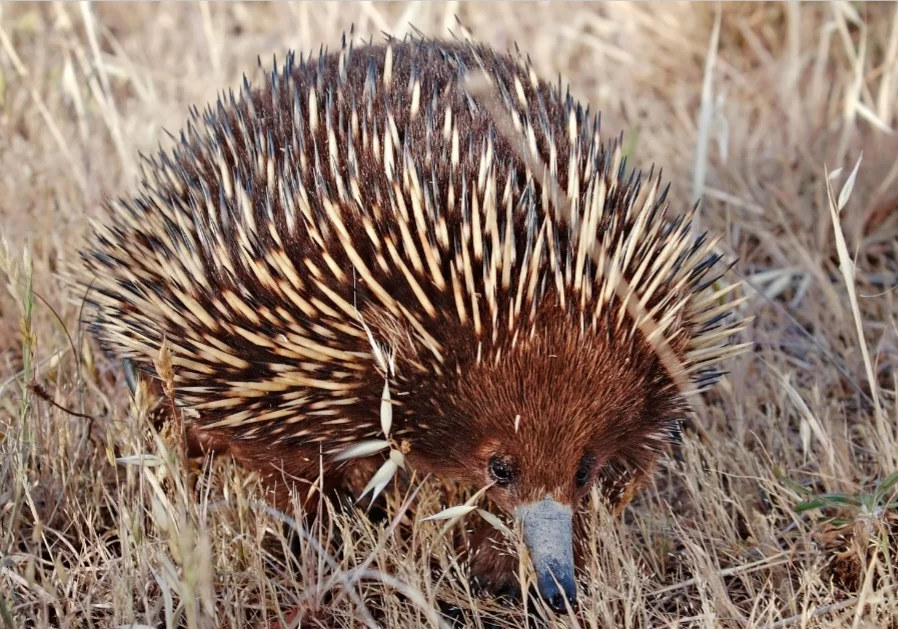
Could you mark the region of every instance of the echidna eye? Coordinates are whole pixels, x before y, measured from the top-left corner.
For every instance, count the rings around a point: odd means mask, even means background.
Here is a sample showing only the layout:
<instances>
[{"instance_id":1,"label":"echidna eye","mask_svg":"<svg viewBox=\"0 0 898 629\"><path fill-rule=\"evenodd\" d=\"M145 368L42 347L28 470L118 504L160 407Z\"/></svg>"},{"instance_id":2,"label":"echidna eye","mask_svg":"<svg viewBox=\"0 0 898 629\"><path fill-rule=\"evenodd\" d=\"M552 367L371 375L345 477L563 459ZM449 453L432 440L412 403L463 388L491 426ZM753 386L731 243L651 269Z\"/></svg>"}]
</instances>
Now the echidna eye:
<instances>
[{"instance_id":1,"label":"echidna eye","mask_svg":"<svg viewBox=\"0 0 898 629\"><path fill-rule=\"evenodd\" d=\"M516 470L512 461L507 458L495 455L490 458L488 465L489 474L494 482L500 486L504 486L510 484L514 479L516 475Z\"/></svg>"},{"instance_id":2,"label":"echidna eye","mask_svg":"<svg viewBox=\"0 0 898 629\"><path fill-rule=\"evenodd\" d=\"M578 487L582 487L586 485L589 480L595 464L595 458L590 454L585 454L581 460L575 476L575 482Z\"/></svg>"}]
</instances>

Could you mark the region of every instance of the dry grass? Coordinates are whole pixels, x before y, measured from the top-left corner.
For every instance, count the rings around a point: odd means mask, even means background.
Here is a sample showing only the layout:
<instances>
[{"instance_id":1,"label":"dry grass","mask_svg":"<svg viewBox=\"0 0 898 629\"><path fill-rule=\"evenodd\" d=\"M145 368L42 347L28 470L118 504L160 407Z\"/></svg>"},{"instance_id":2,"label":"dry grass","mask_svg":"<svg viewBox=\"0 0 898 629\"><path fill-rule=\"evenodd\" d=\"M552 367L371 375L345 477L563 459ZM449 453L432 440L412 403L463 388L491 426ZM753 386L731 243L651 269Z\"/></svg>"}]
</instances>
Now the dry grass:
<instances>
[{"instance_id":1,"label":"dry grass","mask_svg":"<svg viewBox=\"0 0 898 629\"><path fill-rule=\"evenodd\" d=\"M340 32L354 22L357 33L406 32L410 22L428 34L444 34L458 13L479 38L505 48L517 40L547 78L561 73L577 96L601 110L608 135L627 129L628 151L638 164L656 162L673 182L672 204L684 210L698 191L703 194L702 226L726 234L726 251L741 258L736 268L762 295L746 306L757 351L729 364L730 374L709 398L700 433L664 461L656 483L615 521L597 506L592 557L579 616L549 620L553 627L898 627L898 517L894 503L898 453L895 368L898 363L898 167L893 129L898 125L898 10L894 4L476 5L454 3L416 5L1 5L0 12L0 214L9 252L1 257L9 288L0 299L0 627L267 627L298 606L305 626L429 625L437 598L460 606L471 625L521 626L524 612L471 598L460 557L439 523L420 521L453 500L452 489L426 482L412 502L407 491L389 490L389 519L377 525L358 518L337 518L345 551L332 558L316 544L328 531L312 530L291 564L279 517L258 505L256 485L227 460L187 471L166 437L146 436L145 402L130 402L117 366L92 353L76 323L79 310L57 276L105 195L125 193L138 176L137 152L151 150L179 126L189 103L203 104L245 72L256 77L256 56L337 45ZM839 194L862 151L864 156L849 198ZM826 170L842 169L827 186Z\"/></svg>"}]
</instances>

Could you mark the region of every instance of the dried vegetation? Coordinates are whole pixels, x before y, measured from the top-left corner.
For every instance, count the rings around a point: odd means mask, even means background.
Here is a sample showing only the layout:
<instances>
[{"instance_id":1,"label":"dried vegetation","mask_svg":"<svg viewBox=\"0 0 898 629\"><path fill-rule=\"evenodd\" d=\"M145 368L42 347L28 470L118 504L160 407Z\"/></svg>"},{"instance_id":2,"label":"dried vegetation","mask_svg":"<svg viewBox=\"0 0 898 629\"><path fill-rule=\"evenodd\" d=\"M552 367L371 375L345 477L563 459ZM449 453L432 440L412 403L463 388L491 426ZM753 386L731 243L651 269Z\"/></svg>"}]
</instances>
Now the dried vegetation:
<instances>
[{"instance_id":1,"label":"dried vegetation","mask_svg":"<svg viewBox=\"0 0 898 629\"><path fill-rule=\"evenodd\" d=\"M458 13L478 37L504 49L517 41L547 78L561 74L577 96L601 110L608 135L626 130L628 153L639 165L661 164L672 185L674 211L703 195L702 227L727 233L723 245L758 295L743 310L757 319L747 334L758 349L734 362L683 447L665 458L655 484L614 520L597 504L583 606L575 618L549 618L550 627L898 627L898 509L898 419L895 368L898 361L898 167L894 130L898 124L898 10L893 3L784 4L471 4L451 3L358 5L29 4L0 6L0 217L7 246L0 257L8 288L0 299L0 627L267 627L299 620L306 626L425 626L434 623L436 601L453 604L471 626L522 626L525 613L543 614L532 599L526 611L472 598L455 538L422 517L466 500L468 490L427 483L386 490L388 509L379 520L340 516L334 531L311 529L291 563L282 519L259 504L256 484L229 461L183 462L174 435L148 434L145 399L130 401L118 367L93 351L77 325L79 296L65 293L58 275L104 196L124 193L139 175L138 151L150 151L184 120L187 104L202 104L256 70L256 57L338 44L340 32L354 22L357 34L407 33L410 23L429 35L444 35ZM339 536L344 550L335 556L327 536Z\"/></svg>"}]
</instances>

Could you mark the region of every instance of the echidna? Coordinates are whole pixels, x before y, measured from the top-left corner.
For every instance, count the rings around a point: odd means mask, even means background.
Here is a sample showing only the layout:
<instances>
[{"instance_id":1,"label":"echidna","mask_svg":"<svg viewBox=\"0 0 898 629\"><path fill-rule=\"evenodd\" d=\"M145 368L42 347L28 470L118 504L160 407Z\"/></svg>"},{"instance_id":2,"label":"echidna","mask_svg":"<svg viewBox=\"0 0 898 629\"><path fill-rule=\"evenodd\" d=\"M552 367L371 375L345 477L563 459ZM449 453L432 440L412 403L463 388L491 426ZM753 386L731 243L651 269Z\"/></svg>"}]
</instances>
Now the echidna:
<instances>
[{"instance_id":1,"label":"echidna","mask_svg":"<svg viewBox=\"0 0 898 629\"><path fill-rule=\"evenodd\" d=\"M691 212L669 220L660 173L627 172L619 138L604 146L597 120L562 88L539 80L528 58L467 41L415 39L352 46L304 60L290 55L254 90L245 79L239 97L231 91L201 113L195 107L176 147L147 160L139 195L109 203L109 221L97 229L83 255L91 325L103 348L151 375L163 341L171 348L176 400L185 409L190 431L208 448L226 451L267 478L280 501L295 482L300 491L320 475L335 486L353 463L334 459L353 444L381 437L381 396L387 379L394 409L392 437L415 469L479 486L490 484L491 500L521 523L543 598L558 612L576 600L571 515L594 484L613 499L645 477L665 443L676 439L687 406L677 378L701 390L719 377L712 364L742 348L726 344L739 325L728 318L736 302L727 298L734 285L715 290L716 240L691 235ZM502 134L490 109L471 94L466 74L483 72L515 134ZM678 361L678 374L665 368L655 348L662 338ZM650 335L631 314L634 304L656 325ZM545 173L532 168L527 155L545 165ZM562 199L547 188L550 179L560 187ZM562 200L571 212L566 220L559 209ZM605 259L590 254L601 245Z\"/></svg>"}]
</instances>

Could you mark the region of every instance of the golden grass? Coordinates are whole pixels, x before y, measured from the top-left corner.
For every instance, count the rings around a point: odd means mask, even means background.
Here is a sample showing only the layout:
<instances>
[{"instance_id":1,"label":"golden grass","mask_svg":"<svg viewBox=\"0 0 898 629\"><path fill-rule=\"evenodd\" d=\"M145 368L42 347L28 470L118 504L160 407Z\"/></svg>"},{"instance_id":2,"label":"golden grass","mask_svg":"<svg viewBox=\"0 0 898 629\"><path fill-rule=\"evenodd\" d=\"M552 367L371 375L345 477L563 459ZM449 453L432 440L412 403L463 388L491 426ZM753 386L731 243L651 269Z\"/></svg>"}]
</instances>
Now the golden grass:
<instances>
[{"instance_id":1,"label":"golden grass","mask_svg":"<svg viewBox=\"0 0 898 629\"><path fill-rule=\"evenodd\" d=\"M452 2L419 4L187 5L0 5L0 213L7 246L0 258L9 288L0 299L0 627L268 627L298 607L304 626L430 626L437 600L456 604L472 626L522 626L525 613L543 614L537 601L511 610L472 597L455 539L422 518L465 500L467 490L428 483L389 489L386 521L336 517L336 531L310 530L291 564L280 516L261 506L256 484L229 461L186 463L166 446L172 438L146 435L146 401L130 402L118 366L93 353L77 325L78 309L57 276L62 260L70 259L104 195L126 194L139 175L138 151L151 151L180 125L189 104L201 105L246 74L257 78L256 57L338 45L340 32L354 22L358 34L407 33L410 22L428 35L444 35L458 14L479 38L503 49L517 41L547 79L562 73L576 96L602 111L608 137L624 129L631 161L664 166L674 209L685 209L700 192L702 227L727 234L723 246L759 295L742 309L757 320L745 336L757 344L756 352L728 363L730 373L707 399L700 432L663 461L655 483L616 520L597 504L581 609L574 618L549 618L550 627L898 627L898 517L894 503L898 450L895 371L898 360L898 142L898 10L894 4L469 4ZM338 533L344 545L340 556L331 556L327 537ZM864 157L848 194L840 194L862 152Z\"/></svg>"}]
</instances>

